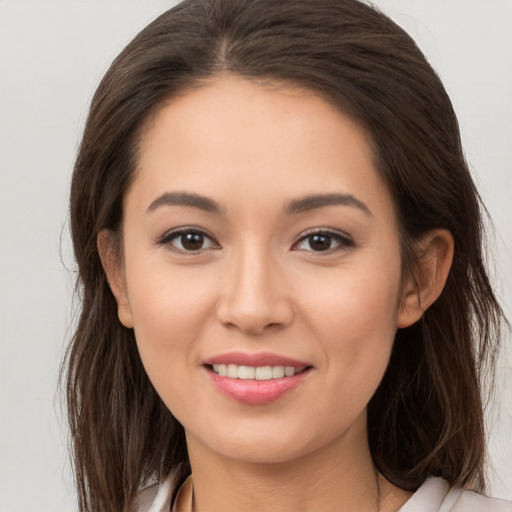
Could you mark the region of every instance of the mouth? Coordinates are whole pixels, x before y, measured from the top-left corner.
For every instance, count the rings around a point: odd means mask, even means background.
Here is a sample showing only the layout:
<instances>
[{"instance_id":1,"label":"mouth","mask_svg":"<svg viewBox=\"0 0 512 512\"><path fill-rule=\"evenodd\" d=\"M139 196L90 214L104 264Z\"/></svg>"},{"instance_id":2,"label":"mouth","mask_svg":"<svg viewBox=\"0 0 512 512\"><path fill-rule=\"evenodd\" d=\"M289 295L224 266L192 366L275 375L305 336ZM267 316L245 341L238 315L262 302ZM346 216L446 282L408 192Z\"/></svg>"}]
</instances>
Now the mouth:
<instances>
[{"instance_id":1,"label":"mouth","mask_svg":"<svg viewBox=\"0 0 512 512\"><path fill-rule=\"evenodd\" d=\"M221 377L225 377L233 379L265 381L292 377L303 372L311 367L308 366L298 366L300 367L278 365L254 366L239 365L231 363L232 364L219 364L205 365L207 369L213 372Z\"/></svg>"},{"instance_id":2,"label":"mouth","mask_svg":"<svg viewBox=\"0 0 512 512\"><path fill-rule=\"evenodd\" d=\"M288 358L271 354L255 354L232 353L214 357L205 361L203 366L210 381L216 390L225 396L240 403L251 405L261 405L268 404L277 400L301 385L312 372L313 366L303 362Z\"/></svg>"}]
</instances>

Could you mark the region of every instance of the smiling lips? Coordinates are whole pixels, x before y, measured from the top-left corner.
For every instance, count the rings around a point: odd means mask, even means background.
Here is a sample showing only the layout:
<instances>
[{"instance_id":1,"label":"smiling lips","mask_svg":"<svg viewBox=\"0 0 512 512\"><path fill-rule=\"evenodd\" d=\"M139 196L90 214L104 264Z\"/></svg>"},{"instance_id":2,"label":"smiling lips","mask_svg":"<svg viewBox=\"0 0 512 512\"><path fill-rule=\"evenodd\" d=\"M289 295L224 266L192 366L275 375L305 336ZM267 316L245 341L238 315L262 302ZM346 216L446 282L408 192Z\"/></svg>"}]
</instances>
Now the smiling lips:
<instances>
[{"instance_id":1,"label":"smiling lips","mask_svg":"<svg viewBox=\"0 0 512 512\"><path fill-rule=\"evenodd\" d=\"M280 365L272 366L260 366L256 367L231 364L213 364L213 371L222 377L226 377L245 380L255 379L256 380L266 380L277 379L285 377L292 377L296 374L302 372L305 368L304 366L296 368L292 366L284 366Z\"/></svg>"},{"instance_id":2,"label":"smiling lips","mask_svg":"<svg viewBox=\"0 0 512 512\"><path fill-rule=\"evenodd\" d=\"M207 374L216 389L226 396L243 403L254 405L271 403L299 385L310 372L311 366L306 363L268 353L255 354L231 353L214 357L205 361L205 367L208 371Z\"/></svg>"}]
</instances>

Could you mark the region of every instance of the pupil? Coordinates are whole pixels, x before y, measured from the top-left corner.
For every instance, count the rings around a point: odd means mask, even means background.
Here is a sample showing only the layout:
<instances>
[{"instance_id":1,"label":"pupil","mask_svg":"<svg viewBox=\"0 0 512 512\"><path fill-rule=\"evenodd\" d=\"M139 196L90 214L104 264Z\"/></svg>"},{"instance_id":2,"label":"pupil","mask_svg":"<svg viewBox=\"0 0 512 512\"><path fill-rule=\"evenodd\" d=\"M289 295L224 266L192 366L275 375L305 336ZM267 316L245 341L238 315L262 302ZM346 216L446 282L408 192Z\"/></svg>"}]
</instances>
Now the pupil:
<instances>
[{"instance_id":1,"label":"pupil","mask_svg":"<svg viewBox=\"0 0 512 512\"><path fill-rule=\"evenodd\" d=\"M312 249L319 251L324 251L329 249L330 247L331 240L329 236L317 234L318 235L313 235L310 244Z\"/></svg>"},{"instance_id":2,"label":"pupil","mask_svg":"<svg viewBox=\"0 0 512 512\"><path fill-rule=\"evenodd\" d=\"M199 233L188 233L183 235L182 236L182 244L185 249L190 250L197 250L201 248L203 244L204 240L204 236Z\"/></svg>"}]
</instances>

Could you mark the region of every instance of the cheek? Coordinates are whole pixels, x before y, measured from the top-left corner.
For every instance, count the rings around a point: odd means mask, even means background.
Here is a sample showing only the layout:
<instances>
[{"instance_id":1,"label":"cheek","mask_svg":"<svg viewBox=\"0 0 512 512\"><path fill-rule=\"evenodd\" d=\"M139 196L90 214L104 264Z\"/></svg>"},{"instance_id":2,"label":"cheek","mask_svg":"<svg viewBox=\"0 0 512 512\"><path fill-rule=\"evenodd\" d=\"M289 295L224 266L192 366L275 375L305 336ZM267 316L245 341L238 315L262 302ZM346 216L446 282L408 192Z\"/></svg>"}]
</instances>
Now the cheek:
<instances>
[{"instance_id":1,"label":"cheek","mask_svg":"<svg viewBox=\"0 0 512 512\"><path fill-rule=\"evenodd\" d=\"M400 283L400 267L393 264L389 267L376 267L364 265L354 266L327 274L322 280L316 279L303 286L307 293L303 300L318 318L324 318L322 324L328 328L336 326L341 336L374 331L382 331L390 328L395 329L397 318L397 307Z\"/></svg>"},{"instance_id":2,"label":"cheek","mask_svg":"<svg viewBox=\"0 0 512 512\"><path fill-rule=\"evenodd\" d=\"M196 381L191 378L191 371L198 367L200 359L200 341L208 324L211 300L207 293L208 285L203 279L193 278L189 274L189 269L181 272L170 272L169 267L165 268L152 265L150 270L143 271L140 266L136 277L132 272L132 280L128 282L128 290L134 290L130 297L136 342L143 365L150 380L163 401L182 424L187 424L186 420L196 415L196 399L202 393Z\"/></svg>"},{"instance_id":3,"label":"cheek","mask_svg":"<svg viewBox=\"0 0 512 512\"><path fill-rule=\"evenodd\" d=\"M150 261L150 265L139 264L127 269L128 280L127 284L130 306L132 313L137 343L141 357L151 379L156 378L153 374L160 372L164 374L172 368L177 372L184 367L184 363L193 364L197 359L197 342L201 337L201 330L205 328L205 320L210 314L211 300L207 291L215 289L213 284L209 282L206 275L201 275L197 269L187 268L174 270L168 265ZM166 368L160 369L165 360Z\"/></svg>"},{"instance_id":4,"label":"cheek","mask_svg":"<svg viewBox=\"0 0 512 512\"><path fill-rule=\"evenodd\" d=\"M309 287L308 299L303 301L303 307L319 341L323 345L324 363L330 370L330 378L334 386L336 381L344 380L343 385L353 393L353 398L357 397L358 389L370 396L379 383L388 363L397 327L397 304L399 292L400 270L399 265L391 265L386 268L358 267L346 272L339 272L339 276L325 280L318 285Z\"/></svg>"}]
</instances>

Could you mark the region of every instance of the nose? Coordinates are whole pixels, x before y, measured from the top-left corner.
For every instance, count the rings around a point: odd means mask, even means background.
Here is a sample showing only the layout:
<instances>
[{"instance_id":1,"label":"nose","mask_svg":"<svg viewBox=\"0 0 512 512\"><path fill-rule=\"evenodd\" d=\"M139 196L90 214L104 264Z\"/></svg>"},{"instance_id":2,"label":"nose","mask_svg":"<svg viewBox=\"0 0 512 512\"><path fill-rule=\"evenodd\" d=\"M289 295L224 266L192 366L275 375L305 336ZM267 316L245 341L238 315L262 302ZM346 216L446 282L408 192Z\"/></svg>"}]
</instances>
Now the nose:
<instances>
[{"instance_id":1,"label":"nose","mask_svg":"<svg viewBox=\"0 0 512 512\"><path fill-rule=\"evenodd\" d=\"M276 259L265 253L264 249L260 246L241 250L226 264L227 269L223 276L217 312L218 320L225 326L232 329L236 329L246 334L257 335L282 329L292 323L294 316L290 293L284 274Z\"/></svg>"}]
</instances>

